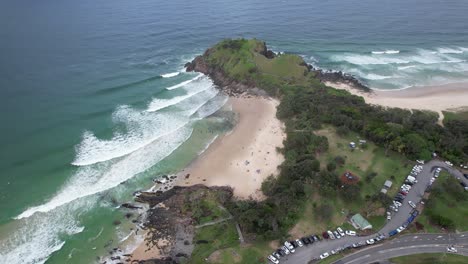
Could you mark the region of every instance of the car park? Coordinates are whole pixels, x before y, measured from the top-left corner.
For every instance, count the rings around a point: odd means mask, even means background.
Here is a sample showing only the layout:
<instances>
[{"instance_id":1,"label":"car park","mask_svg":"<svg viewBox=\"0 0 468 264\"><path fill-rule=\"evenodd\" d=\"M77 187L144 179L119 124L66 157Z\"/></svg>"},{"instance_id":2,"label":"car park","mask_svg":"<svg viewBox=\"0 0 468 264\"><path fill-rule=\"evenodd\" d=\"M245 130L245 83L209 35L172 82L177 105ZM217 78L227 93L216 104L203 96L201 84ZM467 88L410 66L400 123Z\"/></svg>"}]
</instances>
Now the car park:
<instances>
[{"instance_id":1,"label":"car park","mask_svg":"<svg viewBox=\"0 0 468 264\"><path fill-rule=\"evenodd\" d=\"M274 256L270 255L269 254L268 258L272 263L277 264L279 263L278 258L277 260Z\"/></svg>"},{"instance_id":2,"label":"car park","mask_svg":"<svg viewBox=\"0 0 468 264\"><path fill-rule=\"evenodd\" d=\"M324 253L320 255L320 259L324 259L328 257L329 257L329 253L327 252Z\"/></svg>"},{"instance_id":3,"label":"car park","mask_svg":"<svg viewBox=\"0 0 468 264\"><path fill-rule=\"evenodd\" d=\"M351 230L346 230L345 233L346 235L351 236L356 236L356 232Z\"/></svg>"},{"instance_id":4,"label":"car park","mask_svg":"<svg viewBox=\"0 0 468 264\"><path fill-rule=\"evenodd\" d=\"M412 208L416 208L416 206L412 201L408 201L408 203Z\"/></svg>"},{"instance_id":5,"label":"car park","mask_svg":"<svg viewBox=\"0 0 468 264\"><path fill-rule=\"evenodd\" d=\"M296 241L296 243L299 247L303 247L304 244L300 241L302 240L296 239L295 243Z\"/></svg>"},{"instance_id":6,"label":"car park","mask_svg":"<svg viewBox=\"0 0 468 264\"><path fill-rule=\"evenodd\" d=\"M369 245L371 245L375 243L375 240L373 239L370 239L366 240L366 243Z\"/></svg>"},{"instance_id":7,"label":"car park","mask_svg":"<svg viewBox=\"0 0 468 264\"><path fill-rule=\"evenodd\" d=\"M345 233L340 226L339 228L338 226L337 231L340 235L340 236L344 237L345 235Z\"/></svg>"}]
</instances>

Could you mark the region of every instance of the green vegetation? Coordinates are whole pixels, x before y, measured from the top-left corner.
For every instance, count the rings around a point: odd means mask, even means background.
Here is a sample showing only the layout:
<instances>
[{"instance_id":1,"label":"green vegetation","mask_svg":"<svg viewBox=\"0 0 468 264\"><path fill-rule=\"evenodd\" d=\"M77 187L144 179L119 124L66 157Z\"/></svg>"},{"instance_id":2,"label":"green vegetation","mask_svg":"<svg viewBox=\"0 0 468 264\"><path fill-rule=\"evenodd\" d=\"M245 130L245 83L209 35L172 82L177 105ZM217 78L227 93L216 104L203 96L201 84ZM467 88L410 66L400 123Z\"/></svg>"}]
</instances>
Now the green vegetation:
<instances>
[{"instance_id":1,"label":"green vegetation","mask_svg":"<svg viewBox=\"0 0 468 264\"><path fill-rule=\"evenodd\" d=\"M211 221L214 221L226 218L230 216L224 207L220 206L226 198L224 197L218 197L223 194L220 192L205 190L202 189L186 195L182 210L185 213L190 212L192 217L196 222L197 226Z\"/></svg>"},{"instance_id":2,"label":"green vegetation","mask_svg":"<svg viewBox=\"0 0 468 264\"><path fill-rule=\"evenodd\" d=\"M244 231L261 241L288 237L288 232L315 232L344 223L346 215L353 212L362 212L377 228L384 224L382 209L392 201L388 196L379 193L384 181L390 179L395 185L389 191L389 195L394 195L410 168L411 163L407 159L430 159L433 151L457 164L468 159L468 126L466 121L450 117L443 127L437 124L438 116L435 112L386 108L366 104L363 98L344 91L325 86L316 79L305 63L299 56L288 54L273 56L268 52L263 42L256 40L223 40L205 53L204 60L213 69L220 71L231 81L261 88L280 99L277 116L286 123L287 138L281 151L286 157L277 178L269 178L261 187L267 199L260 202L249 200L228 202L227 207ZM359 182L345 187L339 179L347 170L359 176ZM352 151L348 146L350 141L358 142L360 138L367 139L367 143Z\"/></svg>"},{"instance_id":3,"label":"green vegetation","mask_svg":"<svg viewBox=\"0 0 468 264\"><path fill-rule=\"evenodd\" d=\"M267 263L266 256L271 254L272 250L267 243L261 243L263 242L247 245L240 245L234 222L230 221L227 221L222 223L197 229L194 240L195 247L190 260L188 263L208 263L205 259L209 259L209 263L224 263L228 264L235 263Z\"/></svg>"},{"instance_id":4,"label":"green vegetation","mask_svg":"<svg viewBox=\"0 0 468 264\"><path fill-rule=\"evenodd\" d=\"M468 224L465 217L468 215L468 192L464 191L457 180L447 173L443 172L433 185L431 192L430 197L426 203L426 206L421 217L417 220L426 227L432 228L434 230L442 228L451 231L457 230L462 231L468 230Z\"/></svg>"},{"instance_id":5,"label":"green vegetation","mask_svg":"<svg viewBox=\"0 0 468 264\"><path fill-rule=\"evenodd\" d=\"M404 264L408 263L417 264L424 264L428 263L435 264L460 264L468 262L468 257L454 254L428 253L423 254L418 254L406 256L399 257L390 259L391 262L397 264Z\"/></svg>"}]
</instances>

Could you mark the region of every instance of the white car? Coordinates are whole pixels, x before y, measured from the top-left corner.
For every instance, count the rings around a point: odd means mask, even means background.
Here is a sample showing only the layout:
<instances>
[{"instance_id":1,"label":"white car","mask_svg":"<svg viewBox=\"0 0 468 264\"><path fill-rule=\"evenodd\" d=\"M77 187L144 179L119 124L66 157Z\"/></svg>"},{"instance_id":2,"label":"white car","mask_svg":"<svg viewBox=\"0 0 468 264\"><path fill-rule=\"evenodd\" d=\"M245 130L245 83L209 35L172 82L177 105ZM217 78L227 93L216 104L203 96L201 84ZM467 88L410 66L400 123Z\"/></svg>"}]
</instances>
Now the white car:
<instances>
[{"instance_id":1,"label":"white car","mask_svg":"<svg viewBox=\"0 0 468 264\"><path fill-rule=\"evenodd\" d=\"M416 206L412 201L408 201L408 203L412 208L416 208Z\"/></svg>"},{"instance_id":2,"label":"white car","mask_svg":"<svg viewBox=\"0 0 468 264\"><path fill-rule=\"evenodd\" d=\"M281 249L286 253L284 254L289 255L290 253L289 249L285 246L282 246Z\"/></svg>"},{"instance_id":3,"label":"white car","mask_svg":"<svg viewBox=\"0 0 468 264\"><path fill-rule=\"evenodd\" d=\"M420 164L424 164L425 163L424 160L416 160L416 162Z\"/></svg>"},{"instance_id":4,"label":"white car","mask_svg":"<svg viewBox=\"0 0 468 264\"><path fill-rule=\"evenodd\" d=\"M399 227L395 230L399 233L402 232L405 228L402 226Z\"/></svg>"},{"instance_id":5,"label":"white car","mask_svg":"<svg viewBox=\"0 0 468 264\"><path fill-rule=\"evenodd\" d=\"M447 247L447 252L453 253L457 253L458 252L456 248L452 246L448 246L450 247Z\"/></svg>"},{"instance_id":6,"label":"white car","mask_svg":"<svg viewBox=\"0 0 468 264\"><path fill-rule=\"evenodd\" d=\"M339 233L337 231L333 231L334 236L338 239L342 238L341 237Z\"/></svg>"},{"instance_id":7,"label":"white car","mask_svg":"<svg viewBox=\"0 0 468 264\"><path fill-rule=\"evenodd\" d=\"M449 166L454 166L452 165L454 164L449 161L445 161L445 163Z\"/></svg>"},{"instance_id":8,"label":"white car","mask_svg":"<svg viewBox=\"0 0 468 264\"><path fill-rule=\"evenodd\" d=\"M370 240L366 240L366 243L369 245L371 245L375 243L375 240L373 239L368 239Z\"/></svg>"},{"instance_id":9,"label":"white car","mask_svg":"<svg viewBox=\"0 0 468 264\"><path fill-rule=\"evenodd\" d=\"M288 248L291 253L294 253L295 252L294 247L292 244L287 241L283 243L285 244L284 245Z\"/></svg>"},{"instance_id":10,"label":"white car","mask_svg":"<svg viewBox=\"0 0 468 264\"><path fill-rule=\"evenodd\" d=\"M295 241L298 245L299 247L303 247L303 243L298 239L295 240Z\"/></svg>"},{"instance_id":11,"label":"white car","mask_svg":"<svg viewBox=\"0 0 468 264\"><path fill-rule=\"evenodd\" d=\"M387 215L387 220L391 220L392 216L391 218L391 215Z\"/></svg>"},{"instance_id":12,"label":"white car","mask_svg":"<svg viewBox=\"0 0 468 264\"><path fill-rule=\"evenodd\" d=\"M334 255L338 253L336 250L331 250L330 253L332 255Z\"/></svg>"},{"instance_id":13,"label":"white car","mask_svg":"<svg viewBox=\"0 0 468 264\"><path fill-rule=\"evenodd\" d=\"M351 230L346 230L345 233L346 235L351 236L356 236L356 232Z\"/></svg>"},{"instance_id":14,"label":"white car","mask_svg":"<svg viewBox=\"0 0 468 264\"><path fill-rule=\"evenodd\" d=\"M344 237L345 236L345 232L340 228L342 227L338 227L337 230L340 235L340 236Z\"/></svg>"},{"instance_id":15,"label":"white car","mask_svg":"<svg viewBox=\"0 0 468 264\"><path fill-rule=\"evenodd\" d=\"M324 259L328 257L329 257L329 253L327 252L324 253L320 255L320 259Z\"/></svg>"},{"instance_id":16,"label":"white car","mask_svg":"<svg viewBox=\"0 0 468 264\"><path fill-rule=\"evenodd\" d=\"M272 263L276 264L280 263L279 262L274 256L270 255L269 254L268 258Z\"/></svg>"},{"instance_id":17,"label":"white car","mask_svg":"<svg viewBox=\"0 0 468 264\"><path fill-rule=\"evenodd\" d=\"M329 234L330 239L335 239L335 238L334 234L330 231L327 231L328 236Z\"/></svg>"}]
</instances>

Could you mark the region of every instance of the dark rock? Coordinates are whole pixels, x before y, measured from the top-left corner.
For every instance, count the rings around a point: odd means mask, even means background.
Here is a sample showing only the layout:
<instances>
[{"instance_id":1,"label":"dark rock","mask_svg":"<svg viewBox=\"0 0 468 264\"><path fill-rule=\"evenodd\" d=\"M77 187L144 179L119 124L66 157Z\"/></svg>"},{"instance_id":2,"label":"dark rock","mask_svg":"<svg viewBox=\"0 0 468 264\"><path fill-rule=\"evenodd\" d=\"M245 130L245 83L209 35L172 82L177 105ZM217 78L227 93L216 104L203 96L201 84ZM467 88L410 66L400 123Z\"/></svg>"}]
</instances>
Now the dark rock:
<instances>
[{"instance_id":1,"label":"dark rock","mask_svg":"<svg viewBox=\"0 0 468 264\"><path fill-rule=\"evenodd\" d=\"M143 207L136 206L129 203L123 203L121 206L125 208L132 209L140 209Z\"/></svg>"}]
</instances>

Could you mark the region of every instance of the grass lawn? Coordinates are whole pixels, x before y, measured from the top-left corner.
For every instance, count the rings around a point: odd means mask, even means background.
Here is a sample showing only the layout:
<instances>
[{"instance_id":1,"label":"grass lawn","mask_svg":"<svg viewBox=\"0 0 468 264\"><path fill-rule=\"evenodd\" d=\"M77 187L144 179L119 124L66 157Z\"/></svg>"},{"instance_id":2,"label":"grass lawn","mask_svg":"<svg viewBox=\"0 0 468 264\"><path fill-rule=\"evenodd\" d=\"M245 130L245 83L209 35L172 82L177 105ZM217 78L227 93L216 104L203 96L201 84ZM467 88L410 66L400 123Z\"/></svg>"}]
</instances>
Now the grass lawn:
<instances>
[{"instance_id":1,"label":"grass lawn","mask_svg":"<svg viewBox=\"0 0 468 264\"><path fill-rule=\"evenodd\" d=\"M386 179L393 181L393 185L388 192L391 198L397 192L399 187L409 173L413 163L397 153L390 152L386 156L384 150L369 141L365 148L359 148L352 150L348 147L350 141L359 142L359 138L357 134L351 133L343 137L337 135L335 128L330 126L315 132L319 135L326 136L329 142L329 150L318 158L325 170L328 162L333 160L338 155L345 157L346 162L344 166L336 168L340 175L347 171L351 171L354 174L360 177L361 193L361 201L346 203L337 197L325 199L319 196L313 186L305 186L306 193L315 194L309 196L304 206L304 212L302 216L295 227L289 232L291 236L296 237L311 234L318 233L341 226L345 229L355 230L350 224L346 222L346 216L351 213L361 213L373 226L374 231L380 229L385 223L384 210L379 210L377 205L374 209L372 201L368 204L364 202L366 195L371 196L380 192ZM317 219L314 208L324 203L328 203L334 208L334 212L331 221L321 221ZM371 180L367 181L365 176L371 173L377 174ZM366 213L372 211L372 216L366 217Z\"/></svg>"},{"instance_id":2,"label":"grass lawn","mask_svg":"<svg viewBox=\"0 0 468 264\"><path fill-rule=\"evenodd\" d=\"M233 221L227 221L222 223L197 229L194 239L195 247L190 260L186 263L207 263L206 259L208 259L208 263L262 263L267 263L266 257L274 251L269 245L268 242L256 242L255 244L243 245L241 246L238 239L238 235ZM201 240L207 243L195 243Z\"/></svg>"},{"instance_id":3,"label":"grass lawn","mask_svg":"<svg viewBox=\"0 0 468 264\"><path fill-rule=\"evenodd\" d=\"M406 256L399 257L390 259L391 262L397 264L404 264L408 263L417 264L424 264L428 263L435 264L457 264L468 263L468 257L454 254L436 253L427 253L423 254L418 254Z\"/></svg>"},{"instance_id":4,"label":"grass lawn","mask_svg":"<svg viewBox=\"0 0 468 264\"><path fill-rule=\"evenodd\" d=\"M468 213L468 192L463 190L455 178L444 171L440 175L434 184L433 188L440 187L442 192L438 193L431 193L431 194L427 203L428 208L438 215L442 215L451 219L454 223L457 231L468 231L468 223L467 219ZM439 227L432 224L429 220L428 209L425 209L420 217L417 218L417 221L423 224L426 232L437 232L444 231ZM453 191L450 191L446 186L450 183L452 183L456 189L461 195L460 199L457 201Z\"/></svg>"}]
</instances>

